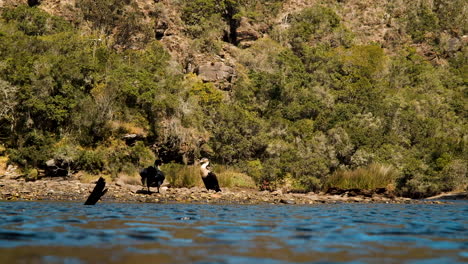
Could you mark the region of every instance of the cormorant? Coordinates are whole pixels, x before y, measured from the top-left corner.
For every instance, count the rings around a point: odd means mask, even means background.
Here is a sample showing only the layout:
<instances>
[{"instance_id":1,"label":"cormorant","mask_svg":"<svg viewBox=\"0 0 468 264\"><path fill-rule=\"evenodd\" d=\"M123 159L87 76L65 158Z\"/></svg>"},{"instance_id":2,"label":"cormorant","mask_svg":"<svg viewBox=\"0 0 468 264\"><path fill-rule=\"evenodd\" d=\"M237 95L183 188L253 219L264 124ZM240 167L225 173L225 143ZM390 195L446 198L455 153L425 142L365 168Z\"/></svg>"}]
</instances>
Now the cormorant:
<instances>
[{"instance_id":1,"label":"cormorant","mask_svg":"<svg viewBox=\"0 0 468 264\"><path fill-rule=\"evenodd\" d=\"M201 165L200 169L200 173L205 186L208 190L213 190L217 192L221 191L216 175L207 168L209 164L209 160L206 158L204 158L200 160Z\"/></svg>"},{"instance_id":2,"label":"cormorant","mask_svg":"<svg viewBox=\"0 0 468 264\"><path fill-rule=\"evenodd\" d=\"M159 194L159 189L163 182L165 178L164 173L159 169L162 164L161 160L157 159L154 163L154 167L150 166L141 170L140 173L142 185L144 186L146 185L148 189L148 192L150 192L150 187L157 187L157 191Z\"/></svg>"}]
</instances>

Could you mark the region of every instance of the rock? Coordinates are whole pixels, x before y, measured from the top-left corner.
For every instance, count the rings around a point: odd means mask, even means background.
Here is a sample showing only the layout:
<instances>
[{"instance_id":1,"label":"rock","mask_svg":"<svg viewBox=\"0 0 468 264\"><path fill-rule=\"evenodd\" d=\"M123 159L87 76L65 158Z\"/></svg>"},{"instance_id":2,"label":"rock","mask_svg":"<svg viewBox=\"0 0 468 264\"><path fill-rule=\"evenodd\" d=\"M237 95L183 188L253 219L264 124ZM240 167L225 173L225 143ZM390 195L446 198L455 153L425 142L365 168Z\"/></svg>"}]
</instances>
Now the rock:
<instances>
[{"instance_id":1,"label":"rock","mask_svg":"<svg viewBox=\"0 0 468 264\"><path fill-rule=\"evenodd\" d=\"M295 204L295 201L293 200L282 199L278 202L285 204Z\"/></svg>"},{"instance_id":2,"label":"rock","mask_svg":"<svg viewBox=\"0 0 468 264\"><path fill-rule=\"evenodd\" d=\"M447 51L451 52L458 51L462 46L461 40L457 38L451 38L448 40L447 47Z\"/></svg>"},{"instance_id":3,"label":"rock","mask_svg":"<svg viewBox=\"0 0 468 264\"><path fill-rule=\"evenodd\" d=\"M115 185L121 187L125 186L125 183L120 179L118 179L115 183Z\"/></svg>"},{"instance_id":4,"label":"rock","mask_svg":"<svg viewBox=\"0 0 468 264\"><path fill-rule=\"evenodd\" d=\"M125 141L126 145L131 146L136 145L134 144L138 141L143 141L146 137L145 135L141 134L126 134L121 138Z\"/></svg>"},{"instance_id":5,"label":"rock","mask_svg":"<svg viewBox=\"0 0 468 264\"><path fill-rule=\"evenodd\" d=\"M219 194L215 194L217 193L213 194L212 193L211 198L213 198L217 199L221 198L221 195Z\"/></svg>"},{"instance_id":6,"label":"rock","mask_svg":"<svg viewBox=\"0 0 468 264\"><path fill-rule=\"evenodd\" d=\"M233 67L229 66L222 62L210 62L199 66L196 70L196 72L201 79L206 82L226 82L231 83L235 76L235 72Z\"/></svg>"},{"instance_id":7,"label":"rock","mask_svg":"<svg viewBox=\"0 0 468 264\"><path fill-rule=\"evenodd\" d=\"M58 159L53 159L46 161L45 166L46 164L45 172L46 176L56 177L57 176L67 176L69 172L69 170L70 164L66 161Z\"/></svg>"},{"instance_id":8,"label":"rock","mask_svg":"<svg viewBox=\"0 0 468 264\"><path fill-rule=\"evenodd\" d=\"M385 190L372 190L373 198L366 198L361 195L355 196L344 197L340 195L328 195L321 193L296 194L277 192L263 192L247 189L239 189L218 193L197 187L188 189L184 188L172 188L164 187L160 189L161 193L155 193L153 188L151 195L146 193L146 189L142 190L141 186L137 186L122 184L121 188L117 182L109 186L109 190L105 199L106 201L127 202L171 202L217 203L244 204L262 204L266 203L277 204L309 204L324 203L328 204L343 203L433 203L433 200L429 201L425 200L415 200L407 198L401 198L389 199L385 196L386 190L383 195L377 195ZM92 188L92 184L82 183L76 181L62 180L58 181L57 178L42 178L33 183L7 179L0 179L0 185L4 185L0 190L0 199L26 199L39 200L43 199L54 200L84 200Z\"/></svg>"},{"instance_id":9,"label":"rock","mask_svg":"<svg viewBox=\"0 0 468 264\"><path fill-rule=\"evenodd\" d=\"M238 46L242 48L246 48L251 46L254 41L261 37L261 34L251 25L247 17L242 17L239 22L239 26L236 30L236 31Z\"/></svg>"},{"instance_id":10,"label":"rock","mask_svg":"<svg viewBox=\"0 0 468 264\"><path fill-rule=\"evenodd\" d=\"M273 195L278 196L283 195L283 192L281 190L277 190L277 191L272 192Z\"/></svg>"}]
</instances>

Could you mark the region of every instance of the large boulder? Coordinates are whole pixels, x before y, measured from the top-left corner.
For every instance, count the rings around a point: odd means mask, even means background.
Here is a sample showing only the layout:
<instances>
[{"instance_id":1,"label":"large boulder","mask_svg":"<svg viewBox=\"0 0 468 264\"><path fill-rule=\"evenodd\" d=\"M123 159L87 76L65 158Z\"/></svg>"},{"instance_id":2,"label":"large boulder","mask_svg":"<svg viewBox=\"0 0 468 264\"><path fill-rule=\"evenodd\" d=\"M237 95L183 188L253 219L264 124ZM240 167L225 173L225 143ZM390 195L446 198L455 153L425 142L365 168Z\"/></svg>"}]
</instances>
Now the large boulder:
<instances>
[{"instance_id":1,"label":"large boulder","mask_svg":"<svg viewBox=\"0 0 468 264\"><path fill-rule=\"evenodd\" d=\"M46 176L55 177L64 177L69 175L70 167L70 163L66 161L57 159L52 159L47 161L46 160L45 174Z\"/></svg>"},{"instance_id":2,"label":"large boulder","mask_svg":"<svg viewBox=\"0 0 468 264\"><path fill-rule=\"evenodd\" d=\"M235 71L233 67L227 65L223 62L210 62L199 66L195 71L201 79L205 82L213 82L219 84L218 87L229 87L226 84L232 83L235 76Z\"/></svg>"}]
</instances>

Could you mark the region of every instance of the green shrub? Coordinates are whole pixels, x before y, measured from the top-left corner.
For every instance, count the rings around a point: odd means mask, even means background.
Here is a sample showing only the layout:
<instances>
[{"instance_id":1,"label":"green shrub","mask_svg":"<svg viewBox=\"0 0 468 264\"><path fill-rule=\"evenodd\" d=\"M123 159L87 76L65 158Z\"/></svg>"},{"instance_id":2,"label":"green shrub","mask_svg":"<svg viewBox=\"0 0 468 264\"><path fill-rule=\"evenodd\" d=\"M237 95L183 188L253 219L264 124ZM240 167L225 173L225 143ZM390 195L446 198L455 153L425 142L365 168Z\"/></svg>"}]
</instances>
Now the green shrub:
<instances>
[{"instance_id":1,"label":"green shrub","mask_svg":"<svg viewBox=\"0 0 468 264\"><path fill-rule=\"evenodd\" d=\"M130 148L129 155L129 161L138 168L142 168L153 164L155 160L155 156L153 152L149 147L145 146L143 142L142 141L138 141L135 145Z\"/></svg>"},{"instance_id":2,"label":"green shrub","mask_svg":"<svg viewBox=\"0 0 468 264\"><path fill-rule=\"evenodd\" d=\"M415 42L422 42L425 38L427 33L436 32L440 29L439 20L436 14L428 7L424 5L425 6L417 6L415 11L414 11L408 16L407 30L412 37Z\"/></svg>"},{"instance_id":3,"label":"green shrub","mask_svg":"<svg viewBox=\"0 0 468 264\"><path fill-rule=\"evenodd\" d=\"M259 185L262 182L263 168L262 162L258 159L255 160L247 161L244 170L245 174L246 173L254 180L255 184Z\"/></svg>"},{"instance_id":4,"label":"green shrub","mask_svg":"<svg viewBox=\"0 0 468 264\"><path fill-rule=\"evenodd\" d=\"M70 30L72 29L71 25L67 21L60 17L51 16L47 13L39 8L31 8L26 5L21 5L14 8L5 8L1 13L2 18L9 22L15 22L19 30L23 32L27 35L35 36L56 33Z\"/></svg>"},{"instance_id":5,"label":"green shrub","mask_svg":"<svg viewBox=\"0 0 468 264\"><path fill-rule=\"evenodd\" d=\"M456 159L447 164L441 172L442 190L445 191L468 191L468 166L466 160Z\"/></svg>"},{"instance_id":6,"label":"green shrub","mask_svg":"<svg viewBox=\"0 0 468 264\"><path fill-rule=\"evenodd\" d=\"M36 168L45 166L45 162L53 157L53 146L55 142L55 137L48 133L44 133L41 131L34 131L24 135L23 137L18 140L16 148L9 148L7 152L8 153L10 162L18 164L26 168Z\"/></svg>"},{"instance_id":7,"label":"green shrub","mask_svg":"<svg viewBox=\"0 0 468 264\"><path fill-rule=\"evenodd\" d=\"M93 150L83 150L76 161L76 165L75 165L77 169L86 171L92 173L97 174L103 171L105 163L105 158L103 153L99 151Z\"/></svg>"}]
</instances>

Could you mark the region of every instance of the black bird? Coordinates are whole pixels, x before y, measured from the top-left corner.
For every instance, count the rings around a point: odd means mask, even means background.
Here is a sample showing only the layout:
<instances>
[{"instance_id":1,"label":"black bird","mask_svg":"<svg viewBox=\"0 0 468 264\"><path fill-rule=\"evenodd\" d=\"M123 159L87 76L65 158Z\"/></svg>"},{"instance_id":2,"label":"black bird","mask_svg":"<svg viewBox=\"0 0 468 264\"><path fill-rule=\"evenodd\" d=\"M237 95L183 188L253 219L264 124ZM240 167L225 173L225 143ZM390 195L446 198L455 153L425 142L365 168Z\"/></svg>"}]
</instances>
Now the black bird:
<instances>
[{"instance_id":1,"label":"black bird","mask_svg":"<svg viewBox=\"0 0 468 264\"><path fill-rule=\"evenodd\" d=\"M140 173L142 185L144 186L146 185L148 189L148 192L150 192L150 187L157 187L157 192L159 193L160 186L161 186L165 178L164 173L159 169L162 164L161 160L156 160L154 164L154 167L150 166L141 170Z\"/></svg>"},{"instance_id":2,"label":"black bird","mask_svg":"<svg viewBox=\"0 0 468 264\"><path fill-rule=\"evenodd\" d=\"M201 165L200 169L200 173L205 186L208 190L214 190L217 192L221 192L218 181L216 175L207 168L209 164L209 160L206 158L202 158L200 161Z\"/></svg>"}]
</instances>

